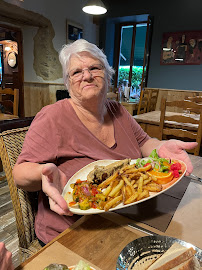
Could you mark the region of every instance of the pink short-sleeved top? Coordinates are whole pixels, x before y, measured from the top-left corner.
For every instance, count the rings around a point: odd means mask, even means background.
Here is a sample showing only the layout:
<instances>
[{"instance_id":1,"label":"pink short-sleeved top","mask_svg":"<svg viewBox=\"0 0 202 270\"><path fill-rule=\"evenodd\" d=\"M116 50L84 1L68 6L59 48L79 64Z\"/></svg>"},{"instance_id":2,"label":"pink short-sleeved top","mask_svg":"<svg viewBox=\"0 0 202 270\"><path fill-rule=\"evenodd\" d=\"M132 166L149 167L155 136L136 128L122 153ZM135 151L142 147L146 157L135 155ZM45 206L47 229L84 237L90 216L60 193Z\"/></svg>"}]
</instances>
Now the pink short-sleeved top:
<instances>
[{"instance_id":1,"label":"pink short-sleeved top","mask_svg":"<svg viewBox=\"0 0 202 270\"><path fill-rule=\"evenodd\" d=\"M141 152L140 147L150 138L142 129L130 114L117 102L106 100L106 106L114 125L115 145L111 147L106 146L93 135L79 119L68 99L63 99L51 105L44 107L35 117L27 133L20 156L18 158L17 163L28 162L46 163L50 162L54 163L64 172L67 177L67 181L73 174L86 165L94 161L104 159L121 159L130 158L135 159L141 157ZM48 200L44 193L40 191L39 198L38 210L35 222L35 229L37 237L46 244L72 224L79 218L75 215L72 217L61 216L50 210Z\"/></svg>"}]
</instances>

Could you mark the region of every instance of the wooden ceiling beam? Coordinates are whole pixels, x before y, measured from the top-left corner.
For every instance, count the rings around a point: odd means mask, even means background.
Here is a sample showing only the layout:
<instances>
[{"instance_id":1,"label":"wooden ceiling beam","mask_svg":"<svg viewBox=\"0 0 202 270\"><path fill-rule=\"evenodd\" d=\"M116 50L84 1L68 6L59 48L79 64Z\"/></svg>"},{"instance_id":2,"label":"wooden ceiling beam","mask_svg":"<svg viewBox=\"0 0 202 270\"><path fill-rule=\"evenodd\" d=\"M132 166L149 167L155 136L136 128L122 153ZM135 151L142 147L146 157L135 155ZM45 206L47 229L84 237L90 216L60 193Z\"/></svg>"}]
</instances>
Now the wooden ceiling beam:
<instances>
[{"instance_id":1,"label":"wooden ceiling beam","mask_svg":"<svg viewBox=\"0 0 202 270\"><path fill-rule=\"evenodd\" d=\"M25 10L22 8L9 3L5 2L2 0L0 0L0 7L1 5L0 12L0 20L6 22L15 23L13 24L27 25L39 27L48 27L50 24L49 20L43 16L39 14L32 11L26 10Z\"/></svg>"}]
</instances>

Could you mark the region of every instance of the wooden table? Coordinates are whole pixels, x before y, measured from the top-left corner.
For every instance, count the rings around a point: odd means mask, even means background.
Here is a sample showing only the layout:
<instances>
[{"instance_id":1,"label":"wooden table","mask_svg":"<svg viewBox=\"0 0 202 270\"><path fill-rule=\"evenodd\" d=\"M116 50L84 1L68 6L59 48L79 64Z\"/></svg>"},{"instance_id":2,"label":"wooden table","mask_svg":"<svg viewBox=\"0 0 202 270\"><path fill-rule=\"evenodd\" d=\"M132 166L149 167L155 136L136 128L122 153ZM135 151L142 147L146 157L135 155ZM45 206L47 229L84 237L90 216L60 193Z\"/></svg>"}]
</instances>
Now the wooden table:
<instances>
[{"instance_id":1,"label":"wooden table","mask_svg":"<svg viewBox=\"0 0 202 270\"><path fill-rule=\"evenodd\" d=\"M136 115L134 117L135 119L140 125L143 129L149 136L154 137L160 139L159 136L159 131L160 117L161 111L152 111L147 113ZM197 131L197 125L191 124L187 124L179 125L178 123L178 126L182 128L185 127L186 127L186 129ZM166 112L166 116L178 115L182 115L182 113L174 112ZM176 126L176 122L173 122L169 121L170 125L169 123L168 126L172 127Z\"/></svg>"},{"instance_id":2,"label":"wooden table","mask_svg":"<svg viewBox=\"0 0 202 270\"><path fill-rule=\"evenodd\" d=\"M123 102L125 101L120 102L122 106L124 106L128 112L132 115L134 114L132 113L136 110L137 112L139 101L140 100L135 101L134 99L134 102Z\"/></svg>"},{"instance_id":3,"label":"wooden table","mask_svg":"<svg viewBox=\"0 0 202 270\"><path fill-rule=\"evenodd\" d=\"M199 182L191 181L165 233L143 223L132 220L116 213L110 212L99 215L84 216L79 220L70 228L65 231L43 248L36 254L20 265L16 270L24 269L25 270L41 270L48 264L52 262L64 263L68 265L76 264L81 259L83 259L90 263L97 270L116 270L116 263L118 256L124 247L130 242L140 237L149 235L129 226L127 225L132 222L144 228L161 235L166 235L182 239L195 245L202 249L201 225L202 215L202 184ZM197 156L190 156L194 166L193 173L202 178L202 170L201 166L202 162L202 158Z\"/></svg>"},{"instance_id":4,"label":"wooden table","mask_svg":"<svg viewBox=\"0 0 202 270\"><path fill-rule=\"evenodd\" d=\"M10 114L6 114L0 113L0 120L8 120L20 118L18 116Z\"/></svg>"}]
</instances>

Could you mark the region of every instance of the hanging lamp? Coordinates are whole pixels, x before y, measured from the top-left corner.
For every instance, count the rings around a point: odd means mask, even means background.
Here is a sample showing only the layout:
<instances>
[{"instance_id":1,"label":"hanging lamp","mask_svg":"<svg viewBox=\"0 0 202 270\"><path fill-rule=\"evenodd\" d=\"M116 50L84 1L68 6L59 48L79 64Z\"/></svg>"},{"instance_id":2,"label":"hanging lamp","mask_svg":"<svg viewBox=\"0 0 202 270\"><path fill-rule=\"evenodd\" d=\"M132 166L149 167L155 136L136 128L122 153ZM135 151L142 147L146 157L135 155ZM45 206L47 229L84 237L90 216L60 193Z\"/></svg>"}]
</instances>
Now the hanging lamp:
<instances>
[{"instance_id":1,"label":"hanging lamp","mask_svg":"<svg viewBox=\"0 0 202 270\"><path fill-rule=\"evenodd\" d=\"M104 14L108 11L107 10L105 6L101 0L89 0L86 4L82 9L85 13L91 14L94 15L99 15Z\"/></svg>"}]
</instances>

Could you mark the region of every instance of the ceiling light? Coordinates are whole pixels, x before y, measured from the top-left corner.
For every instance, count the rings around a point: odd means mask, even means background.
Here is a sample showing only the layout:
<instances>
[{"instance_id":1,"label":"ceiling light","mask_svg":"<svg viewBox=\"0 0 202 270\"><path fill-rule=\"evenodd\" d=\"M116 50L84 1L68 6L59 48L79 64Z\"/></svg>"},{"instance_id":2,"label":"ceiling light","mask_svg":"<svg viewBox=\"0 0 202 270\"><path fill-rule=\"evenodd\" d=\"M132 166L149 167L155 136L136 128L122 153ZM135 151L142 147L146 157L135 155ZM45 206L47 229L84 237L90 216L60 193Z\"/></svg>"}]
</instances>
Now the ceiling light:
<instances>
[{"instance_id":1,"label":"ceiling light","mask_svg":"<svg viewBox=\"0 0 202 270\"><path fill-rule=\"evenodd\" d=\"M101 0L89 0L86 4L82 9L85 13L91 14L94 15L99 15L104 14L108 11L107 10L105 6Z\"/></svg>"}]
</instances>

